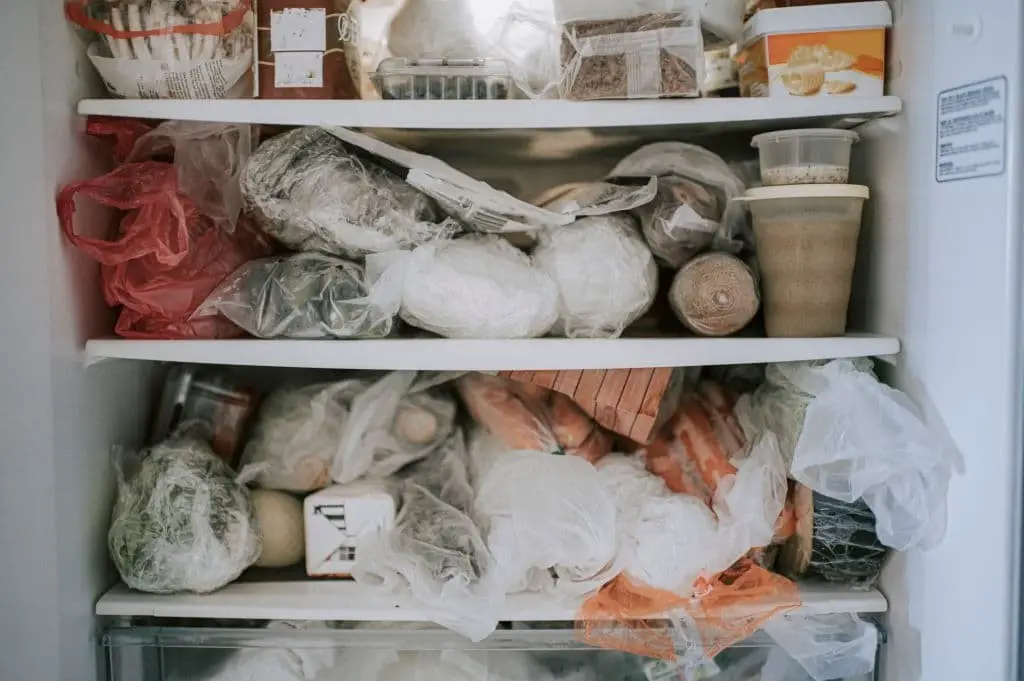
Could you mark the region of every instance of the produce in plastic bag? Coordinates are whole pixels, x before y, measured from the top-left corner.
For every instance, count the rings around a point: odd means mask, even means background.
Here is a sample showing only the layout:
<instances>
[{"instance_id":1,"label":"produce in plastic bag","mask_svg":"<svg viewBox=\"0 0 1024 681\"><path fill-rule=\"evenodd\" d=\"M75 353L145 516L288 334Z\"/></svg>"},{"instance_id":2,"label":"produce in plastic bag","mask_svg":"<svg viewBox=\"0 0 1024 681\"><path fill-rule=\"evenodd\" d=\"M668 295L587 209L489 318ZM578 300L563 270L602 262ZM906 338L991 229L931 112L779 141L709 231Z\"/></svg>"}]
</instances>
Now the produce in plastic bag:
<instances>
[{"instance_id":1,"label":"produce in plastic bag","mask_svg":"<svg viewBox=\"0 0 1024 681\"><path fill-rule=\"evenodd\" d=\"M819 614L809 615L787 612L781 613L764 624L764 630L780 647L782 651L773 651L774 657L782 657L776 653L783 651L805 670L813 681L830 681L834 679L852 679L874 673L879 644L877 627L852 613ZM790 681L791 677L785 674L786 661L775 659L771 656L760 674L762 681Z\"/></svg>"},{"instance_id":2,"label":"produce in plastic bag","mask_svg":"<svg viewBox=\"0 0 1024 681\"><path fill-rule=\"evenodd\" d=\"M290 248L303 251L318 251L355 259L369 254L412 247L440 237L452 231L452 222L437 224L441 215L434 202L384 167L351 151L339 138L320 128L307 126L284 133L263 142L249 160L240 179L246 206L263 229Z\"/></svg>"},{"instance_id":3,"label":"produce in plastic bag","mask_svg":"<svg viewBox=\"0 0 1024 681\"><path fill-rule=\"evenodd\" d=\"M431 620L478 641L493 632L497 624L504 593L493 560L474 517L473 496L466 469L466 450L461 431L457 431L426 458L401 471L398 477L399 512L392 530L360 538L353 575L358 582L408 600L409 604L426 613Z\"/></svg>"},{"instance_id":4,"label":"produce in plastic bag","mask_svg":"<svg viewBox=\"0 0 1024 681\"><path fill-rule=\"evenodd\" d=\"M152 593L172 593L184 591L209 593L233 581L259 557L261 548L260 534L254 520L248 491L223 460L216 456L205 441L188 438L173 438L151 448L140 461L136 471L127 475L118 467L117 495L108 536L110 555L124 582L131 588Z\"/></svg>"},{"instance_id":5,"label":"produce in plastic bag","mask_svg":"<svg viewBox=\"0 0 1024 681\"><path fill-rule=\"evenodd\" d=\"M473 59L485 56L487 45L483 31L488 27L478 25L479 16L475 15L472 0L405 0L400 9L393 17L388 28L387 44L388 50L394 56L410 58L445 59ZM489 4L498 5L501 0L489 0Z\"/></svg>"},{"instance_id":6,"label":"produce in plastic bag","mask_svg":"<svg viewBox=\"0 0 1024 681\"><path fill-rule=\"evenodd\" d=\"M362 265L318 253L300 253L252 261L244 265L225 280L200 307L196 314L203 315L218 312L251 335L263 338L295 338L299 339L384 337L390 334L397 309L386 301L377 301L367 285Z\"/></svg>"},{"instance_id":7,"label":"produce in plastic bag","mask_svg":"<svg viewBox=\"0 0 1024 681\"><path fill-rule=\"evenodd\" d=\"M537 386L479 373L472 373L460 378L456 384L463 401L474 420L497 438L505 448L512 450L527 450L579 456L593 463L609 452L612 446L611 437L566 395Z\"/></svg>"},{"instance_id":8,"label":"produce in plastic bag","mask_svg":"<svg viewBox=\"0 0 1024 681\"><path fill-rule=\"evenodd\" d=\"M508 450L490 434L478 433L473 437L472 455L474 463L475 510L485 529L488 546L494 558L504 591L542 590L562 596L578 596L592 591L614 578L618 572L619 541L615 503L593 465L577 457L555 456L542 451Z\"/></svg>"},{"instance_id":9,"label":"produce in plastic bag","mask_svg":"<svg viewBox=\"0 0 1024 681\"><path fill-rule=\"evenodd\" d=\"M559 320L555 331L569 337L615 337L650 308L657 291L658 275L656 264L649 250L637 233L633 219L625 215L617 214L581 219L572 224L542 232L534 257L537 268L552 278L558 289Z\"/></svg>"},{"instance_id":10,"label":"produce in plastic bag","mask_svg":"<svg viewBox=\"0 0 1024 681\"><path fill-rule=\"evenodd\" d=\"M558 294L554 283L549 276L534 266L529 257L498 236L475 235L453 240L424 245L411 252L390 253L367 257L367 274L382 296L394 296L401 300L401 318L409 324L449 338L530 338L545 335L557 320Z\"/></svg>"},{"instance_id":11,"label":"produce in plastic bag","mask_svg":"<svg viewBox=\"0 0 1024 681\"><path fill-rule=\"evenodd\" d=\"M248 0L192 0L185 2L162 0L140 3L127 0L66 0L65 15L71 23L92 32L96 38L88 47L88 56L113 96L129 98L213 99L251 96L254 33L254 17Z\"/></svg>"},{"instance_id":12,"label":"produce in plastic bag","mask_svg":"<svg viewBox=\"0 0 1024 681\"><path fill-rule=\"evenodd\" d=\"M768 365L765 385L737 406L743 420L779 433L785 456L792 456L791 476L816 492L850 504L862 498L876 517L876 532L884 544L898 550L933 547L944 533L946 498L952 468L946 446L923 422L918 410L905 394L881 384L871 371L870 361L842 359L823 363L797 363Z\"/></svg>"},{"instance_id":13,"label":"produce in plastic bag","mask_svg":"<svg viewBox=\"0 0 1024 681\"><path fill-rule=\"evenodd\" d=\"M111 306L123 306L114 330L118 335L131 338L218 338L239 335L238 328L217 316L193 318L193 311L230 273L249 260L266 256L272 251L268 239L243 219L230 229L238 215L230 213L230 191L210 194L212 186L231 183L242 160L232 156L230 140L245 139L247 127L221 126L222 139L206 124L163 124L150 135L138 122L90 118L87 133L114 141L118 157L130 152L131 161L122 162L110 173L63 187L57 198L58 220L67 239L87 256L99 262L105 300ZM74 219L78 197L86 197L101 205L125 211L111 240L78 235ZM165 154L169 140L188 142L182 164L152 160L152 154ZM198 192L194 199L179 182L178 176L201 167L209 171L202 177L191 175L188 187ZM227 165L215 167L215 158L222 158ZM189 137L188 130L202 131L195 137ZM199 209L199 200L212 216Z\"/></svg>"}]
</instances>

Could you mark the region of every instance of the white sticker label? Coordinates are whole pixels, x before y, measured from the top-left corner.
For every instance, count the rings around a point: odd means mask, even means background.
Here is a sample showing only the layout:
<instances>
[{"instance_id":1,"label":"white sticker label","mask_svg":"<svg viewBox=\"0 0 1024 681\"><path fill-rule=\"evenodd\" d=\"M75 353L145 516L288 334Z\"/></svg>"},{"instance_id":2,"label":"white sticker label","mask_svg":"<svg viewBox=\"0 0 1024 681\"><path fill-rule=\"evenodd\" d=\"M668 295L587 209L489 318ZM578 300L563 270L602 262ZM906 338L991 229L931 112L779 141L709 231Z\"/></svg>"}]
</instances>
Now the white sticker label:
<instances>
[{"instance_id":1,"label":"white sticker label","mask_svg":"<svg viewBox=\"0 0 1024 681\"><path fill-rule=\"evenodd\" d=\"M323 87L323 52L279 52L274 54L274 61L275 87L281 88L290 87L303 87L316 88Z\"/></svg>"},{"instance_id":2,"label":"white sticker label","mask_svg":"<svg viewBox=\"0 0 1024 681\"><path fill-rule=\"evenodd\" d=\"M1004 76L940 92L938 99L936 167L936 181L943 182L998 175L1004 173L1006 162L1006 134L1007 80Z\"/></svg>"},{"instance_id":3,"label":"white sticker label","mask_svg":"<svg viewBox=\"0 0 1024 681\"><path fill-rule=\"evenodd\" d=\"M291 8L271 13L271 52L324 52L326 48L326 9L310 9Z\"/></svg>"}]
</instances>

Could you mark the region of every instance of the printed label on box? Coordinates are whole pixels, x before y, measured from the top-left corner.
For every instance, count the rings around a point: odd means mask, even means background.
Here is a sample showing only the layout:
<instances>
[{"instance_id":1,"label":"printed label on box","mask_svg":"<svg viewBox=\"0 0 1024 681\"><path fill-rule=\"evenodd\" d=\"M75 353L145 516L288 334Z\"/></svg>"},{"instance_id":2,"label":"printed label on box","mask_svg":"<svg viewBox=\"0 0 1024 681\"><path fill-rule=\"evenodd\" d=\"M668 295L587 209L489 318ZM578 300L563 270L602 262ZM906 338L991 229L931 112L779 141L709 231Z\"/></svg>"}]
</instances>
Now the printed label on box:
<instances>
[{"instance_id":1,"label":"printed label on box","mask_svg":"<svg viewBox=\"0 0 1024 681\"><path fill-rule=\"evenodd\" d=\"M274 56L275 87L302 87L319 88L323 87L323 52L276 52Z\"/></svg>"},{"instance_id":2,"label":"printed label on box","mask_svg":"<svg viewBox=\"0 0 1024 681\"><path fill-rule=\"evenodd\" d=\"M326 48L326 11L322 9L289 8L271 13L271 52L324 52Z\"/></svg>"}]
</instances>

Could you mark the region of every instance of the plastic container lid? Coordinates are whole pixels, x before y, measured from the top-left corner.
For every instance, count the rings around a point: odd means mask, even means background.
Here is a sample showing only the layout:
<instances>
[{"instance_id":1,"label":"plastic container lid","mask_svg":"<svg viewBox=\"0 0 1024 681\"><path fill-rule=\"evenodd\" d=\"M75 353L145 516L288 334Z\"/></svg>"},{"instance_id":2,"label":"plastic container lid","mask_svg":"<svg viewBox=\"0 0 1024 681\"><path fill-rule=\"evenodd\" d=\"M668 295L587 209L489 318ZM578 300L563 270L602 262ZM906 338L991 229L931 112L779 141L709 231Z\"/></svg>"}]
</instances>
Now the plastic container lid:
<instances>
[{"instance_id":1,"label":"plastic container lid","mask_svg":"<svg viewBox=\"0 0 1024 681\"><path fill-rule=\"evenodd\" d=\"M805 184L803 185L784 185L755 188L747 190L742 200L747 201L812 198L834 198L869 199L869 187L861 185L833 184Z\"/></svg>"},{"instance_id":2,"label":"plastic container lid","mask_svg":"<svg viewBox=\"0 0 1024 681\"><path fill-rule=\"evenodd\" d=\"M497 59L413 59L397 57L391 57L380 62L374 75L380 77L396 75L461 76L494 77L508 77L510 73L509 65L505 60Z\"/></svg>"},{"instance_id":3,"label":"plastic container lid","mask_svg":"<svg viewBox=\"0 0 1024 681\"><path fill-rule=\"evenodd\" d=\"M768 9L758 11L746 24L743 31L743 44L750 43L767 35L852 30L878 28L887 28L892 26L892 12L887 2L879 1Z\"/></svg>"},{"instance_id":4,"label":"plastic container lid","mask_svg":"<svg viewBox=\"0 0 1024 681\"><path fill-rule=\"evenodd\" d=\"M853 143L858 142L861 138L855 131L823 128L819 129L812 128L810 129L793 129L759 134L753 137L751 143L752 147L759 148L764 141L770 143L795 138L824 138L845 139Z\"/></svg>"}]
</instances>

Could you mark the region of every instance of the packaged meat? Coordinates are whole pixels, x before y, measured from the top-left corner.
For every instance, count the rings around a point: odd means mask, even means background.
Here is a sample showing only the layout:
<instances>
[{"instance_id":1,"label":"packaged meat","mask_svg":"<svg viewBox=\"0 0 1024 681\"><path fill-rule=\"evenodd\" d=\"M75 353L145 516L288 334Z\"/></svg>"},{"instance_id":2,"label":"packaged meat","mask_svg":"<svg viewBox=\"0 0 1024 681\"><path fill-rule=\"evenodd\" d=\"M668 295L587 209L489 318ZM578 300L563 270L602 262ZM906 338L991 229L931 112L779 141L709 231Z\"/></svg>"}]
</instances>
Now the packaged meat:
<instances>
[{"instance_id":1,"label":"packaged meat","mask_svg":"<svg viewBox=\"0 0 1024 681\"><path fill-rule=\"evenodd\" d=\"M212 592L231 582L258 559L261 549L260 533L255 523L249 492L223 460L214 454L206 442L190 437L175 437L158 444L143 454L139 460L125 459L134 471L123 465L117 465L117 495L108 536L110 555L124 582L131 588L152 593Z\"/></svg>"},{"instance_id":2,"label":"packaged meat","mask_svg":"<svg viewBox=\"0 0 1024 681\"><path fill-rule=\"evenodd\" d=\"M713 252L701 255L685 264L675 276L669 295L671 306L677 317L690 331L703 336L727 336L742 330L753 320L760 307L760 296L757 281L752 270L742 260L728 253Z\"/></svg>"},{"instance_id":3,"label":"packaged meat","mask_svg":"<svg viewBox=\"0 0 1024 681\"><path fill-rule=\"evenodd\" d=\"M627 215L612 215L583 218L572 224L544 231L534 252L535 266L554 281L558 291L559 318L554 331L568 337L617 337L651 307L657 290L658 270L650 251L640 237L634 219Z\"/></svg>"},{"instance_id":4,"label":"packaged meat","mask_svg":"<svg viewBox=\"0 0 1024 681\"><path fill-rule=\"evenodd\" d=\"M360 99L359 26L358 0L259 0L257 7L258 53L258 96L262 99Z\"/></svg>"},{"instance_id":5,"label":"packaged meat","mask_svg":"<svg viewBox=\"0 0 1024 681\"><path fill-rule=\"evenodd\" d=\"M71 23L87 31L91 39L86 52L112 95L123 98L209 99L252 96L252 71L255 30L253 14L249 0L195 0L185 3L168 0L155 0L146 4L124 0L65 0L65 15Z\"/></svg>"},{"instance_id":6,"label":"packaged meat","mask_svg":"<svg viewBox=\"0 0 1024 681\"><path fill-rule=\"evenodd\" d=\"M499 100L509 98L512 84L508 66L502 60L490 59L423 59L390 58L381 61L371 79L384 99L397 100Z\"/></svg>"},{"instance_id":7,"label":"packaged meat","mask_svg":"<svg viewBox=\"0 0 1024 681\"><path fill-rule=\"evenodd\" d=\"M321 339L326 338L376 338L389 336L398 310L394 302L375 298L366 281L363 265L319 253L308 252L256 260L245 264L225 279L197 310L197 316L219 313L249 334L261 338Z\"/></svg>"},{"instance_id":8,"label":"packaged meat","mask_svg":"<svg viewBox=\"0 0 1024 681\"><path fill-rule=\"evenodd\" d=\"M450 223L440 224L441 215L433 201L382 166L353 152L337 137L320 128L308 127L295 129L265 141L250 158L242 173L241 186L246 206L266 232L290 248L302 251L317 251L354 259L370 254L415 246L441 237L453 231Z\"/></svg>"},{"instance_id":9,"label":"packaged meat","mask_svg":"<svg viewBox=\"0 0 1024 681\"><path fill-rule=\"evenodd\" d=\"M396 512L395 492L392 483L381 480L361 480L345 485L334 485L305 497L303 502L305 538L306 572L310 577L351 577L359 551L358 546L363 537L380 532L389 532L394 525Z\"/></svg>"}]
</instances>

